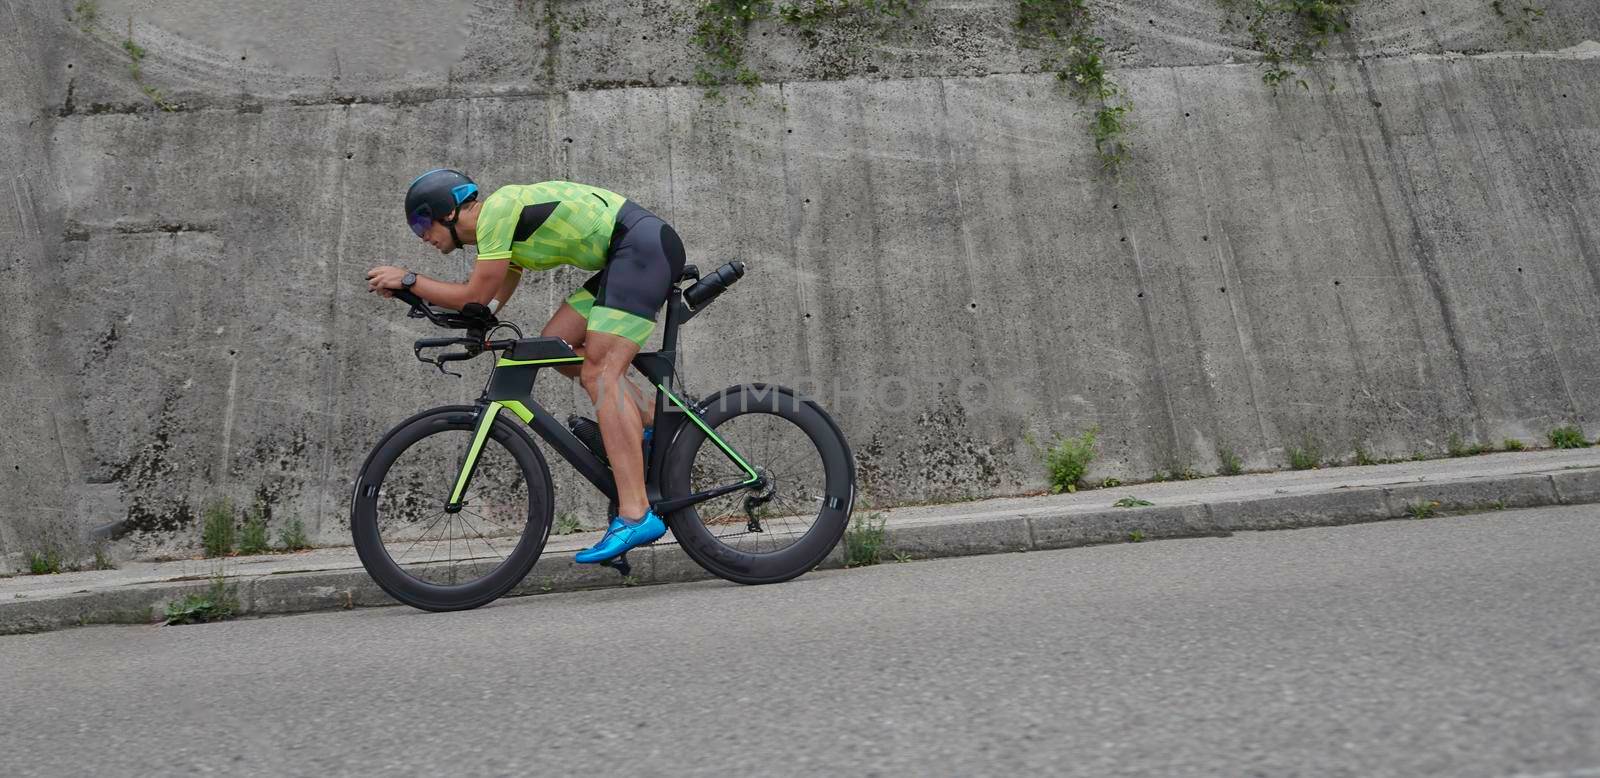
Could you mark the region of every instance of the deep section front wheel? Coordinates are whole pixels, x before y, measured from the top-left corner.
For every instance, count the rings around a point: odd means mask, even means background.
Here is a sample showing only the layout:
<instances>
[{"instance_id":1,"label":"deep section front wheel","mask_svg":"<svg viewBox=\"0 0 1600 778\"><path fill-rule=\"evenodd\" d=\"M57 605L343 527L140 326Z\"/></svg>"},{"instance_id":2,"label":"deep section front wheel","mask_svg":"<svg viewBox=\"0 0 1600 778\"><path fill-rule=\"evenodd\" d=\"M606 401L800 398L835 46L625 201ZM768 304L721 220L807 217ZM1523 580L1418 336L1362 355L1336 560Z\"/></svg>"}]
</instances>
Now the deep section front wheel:
<instances>
[{"instance_id":1,"label":"deep section front wheel","mask_svg":"<svg viewBox=\"0 0 1600 778\"><path fill-rule=\"evenodd\" d=\"M845 438L823 408L783 387L747 384L727 389L697 404L705 426L691 420L676 435L668 454L662 487L668 499L710 491L727 485L751 482L750 486L678 511L667 517L675 538L693 560L717 576L744 584L774 583L794 578L818 565L838 543L848 525L855 489L855 466Z\"/></svg>"},{"instance_id":2,"label":"deep section front wheel","mask_svg":"<svg viewBox=\"0 0 1600 778\"><path fill-rule=\"evenodd\" d=\"M548 465L526 434L505 417L496 418L480 452L472 480L459 511L446 511L446 503L473 439L478 410L471 406L449 406L422 412L395 427L369 456L356 482L352 508L352 535L359 557L374 581L395 599L423 610L440 611L475 608L498 598L517 585L534 565L548 537L553 509Z\"/></svg>"}]
</instances>

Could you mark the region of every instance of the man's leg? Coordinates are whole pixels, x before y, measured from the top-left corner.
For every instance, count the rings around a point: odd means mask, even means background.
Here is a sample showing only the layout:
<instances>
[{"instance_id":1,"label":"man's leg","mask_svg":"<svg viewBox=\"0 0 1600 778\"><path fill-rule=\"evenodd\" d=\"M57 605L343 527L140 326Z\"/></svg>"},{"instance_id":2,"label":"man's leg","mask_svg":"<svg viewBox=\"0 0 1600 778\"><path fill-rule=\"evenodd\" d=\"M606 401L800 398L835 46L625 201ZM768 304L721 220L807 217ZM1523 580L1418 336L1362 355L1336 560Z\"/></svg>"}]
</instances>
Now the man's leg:
<instances>
[{"instance_id":1,"label":"man's leg","mask_svg":"<svg viewBox=\"0 0 1600 778\"><path fill-rule=\"evenodd\" d=\"M587 314L593 303L593 298L581 289L561 305L540 333L544 337L554 336L562 338L580 355L586 357ZM639 388L630 381L624 381L627 393L641 413L644 427L653 426L655 408L653 403L648 403ZM562 374L574 380L581 380L581 365L564 365L555 367ZM585 310L581 311L574 305L574 301Z\"/></svg>"},{"instance_id":2,"label":"man's leg","mask_svg":"<svg viewBox=\"0 0 1600 778\"><path fill-rule=\"evenodd\" d=\"M625 205L617 226L626 232L615 241L605 267L594 288L594 300L587 314L586 357L580 379L595 403L603 440L616 484L619 514L602 540L593 547L579 552L574 559L580 563L601 562L659 538L668 530L662 519L651 512L644 484L643 423L650 415L648 408L629 400L631 386L626 379L627 369L654 329L655 312L660 309L683 262L682 246L668 225L639 207L629 214Z\"/></svg>"},{"instance_id":3,"label":"man's leg","mask_svg":"<svg viewBox=\"0 0 1600 778\"><path fill-rule=\"evenodd\" d=\"M541 337L560 337L582 356L586 333L586 316L574 308L570 303L564 302L552 316L540 333ZM555 368L560 373L574 380L580 379L580 365L560 365Z\"/></svg>"},{"instance_id":4,"label":"man's leg","mask_svg":"<svg viewBox=\"0 0 1600 778\"><path fill-rule=\"evenodd\" d=\"M632 388L625 374L640 346L630 339L605 332L590 332L587 336L586 359L582 366L580 380L594 403L607 455L611 465L617 488L619 515L627 519L640 519L650 509L644 483L644 466L642 450L643 418L638 407L627 399Z\"/></svg>"}]
</instances>

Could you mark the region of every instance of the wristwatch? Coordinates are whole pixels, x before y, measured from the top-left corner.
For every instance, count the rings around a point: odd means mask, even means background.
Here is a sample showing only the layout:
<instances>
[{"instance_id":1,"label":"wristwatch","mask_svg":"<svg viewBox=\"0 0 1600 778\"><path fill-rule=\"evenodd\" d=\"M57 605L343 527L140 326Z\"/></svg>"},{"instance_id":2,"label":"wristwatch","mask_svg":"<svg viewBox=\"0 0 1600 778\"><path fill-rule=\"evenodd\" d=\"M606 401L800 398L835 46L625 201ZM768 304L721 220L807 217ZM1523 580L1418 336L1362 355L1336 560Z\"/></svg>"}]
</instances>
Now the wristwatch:
<instances>
[{"instance_id":1,"label":"wristwatch","mask_svg":"<svg viewBox=\"0 0 1600 778\"><path fill-rule=\"evenodd\" d=\"M403 290L410 291L417 279L416 273L412 272L407 272L403 277L401 282Z\"/></svg>"}]
</instances>

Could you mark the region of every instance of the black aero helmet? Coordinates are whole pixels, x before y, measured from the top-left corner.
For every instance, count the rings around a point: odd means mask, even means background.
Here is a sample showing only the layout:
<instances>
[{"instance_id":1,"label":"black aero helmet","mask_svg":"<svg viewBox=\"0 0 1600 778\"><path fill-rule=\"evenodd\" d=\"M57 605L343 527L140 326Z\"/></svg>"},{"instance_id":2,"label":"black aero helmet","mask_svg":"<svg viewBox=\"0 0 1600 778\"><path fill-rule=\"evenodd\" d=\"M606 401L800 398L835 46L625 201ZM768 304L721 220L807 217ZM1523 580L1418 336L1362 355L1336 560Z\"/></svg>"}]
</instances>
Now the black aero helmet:
<instances>
[{"instance_id":1,"label":"black aero helmet","mask_svg":"<svg viewBox=\"0 0 1600 778\"><path fill-rule=\"evenodd\" d=\"M407 221L413 232L420 238L435 221L446 226L458 246L462 244L455 232L456 218L451 215L459 206L476 199L479 191L477 186L466 174L450 169L437 169L429 171L414 179L407 192L405 206Z\"/></svg>"}]
</instances>

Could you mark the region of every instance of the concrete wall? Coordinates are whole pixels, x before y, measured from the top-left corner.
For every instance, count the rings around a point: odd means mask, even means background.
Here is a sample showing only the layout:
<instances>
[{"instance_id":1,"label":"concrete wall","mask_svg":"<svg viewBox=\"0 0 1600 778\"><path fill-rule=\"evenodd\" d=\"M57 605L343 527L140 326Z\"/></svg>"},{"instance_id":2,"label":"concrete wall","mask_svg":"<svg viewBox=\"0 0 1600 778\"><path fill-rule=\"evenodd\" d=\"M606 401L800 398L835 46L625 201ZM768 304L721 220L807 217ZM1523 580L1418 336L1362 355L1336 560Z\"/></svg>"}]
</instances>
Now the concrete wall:
<instances>
[{"instance_id":1,"label":"concrete wall","mask_svg":"<svg viewBox=\"0 0 1600 778\"><path fill-rule=\"evenodd\" d=\"M80 405L76 397L60 393L73 371L62 349L63 335L72 323L52 308L67 298L58 281L61 215L65 206L49 147L53 123L48 111L54 78L47 40L58 33L56 24L28 9L0 6L0 173L0 300L4 300L4 324L0 326L0 382L5 400L0 427L0 561L38 542L70 545L77 535L79 498L84 480L83 454L89 445L82 434Z\"/></svg>"},{"instance_id":2,"label":"concrete wall","mask_svg":"<svg viewBox=\"0 0 1600 778\"><path fill-rule=\"evenodd\" d=\"M856 450L865 496L879 503L1016 493L1041 487L1044 476L1021 435L1101 430L1095 476L1146 477L1157 469L1215 469L1220 445L1265 468L1309 435L1331 456L1439 450L1452 432L1467 440L1535 439L1562 422L1600 433L1600 234L1600 45L1600 9L1582 0L1554 1L1532 40L1517 36L1476 0L1373 2L1307 91L1266 89L1238 30L1212 0L1104 4L1102 26L1134 102L1133 158L1117 179L1098 170L1082 110L1010 35L1011 2L935 2L896 30L796 32L774 22L753 28L749 56L765 83L712 100L689 83L699 58L686 42L691 3L635 0L605 15L583 2L479 2L441 20L450 4L353 2L316 12L261 12L248 2L100 0L94 24L71 19L73 3L0 1L5 31L0 198L6 324L0 537L14 551L38 520L91 525L131 519L136 550L190 543L199 502L212 495L267 499L277 520L296 515L325 543L344 538L348 483L383 429L422 406L470 400L479 384L441 377L410 360L410 341L429 332L363 291L364 269L388 261L449 278L463 273L463 258L432 256L402 228L397 202L412 175L443 163L472 171L486 187L558 177L597 183L625 193L674 222L702 269L741 257L749 277L685 330L690 387L703 393L738 380L779 380L811 389L838 415ZM583 275L559 270L525 282L510 317L535 328ZM594 511L581 483L556 464L562 507ZM121 46L130 30L148 53L136 83ZM141 87L157 87L176 110L157 111ZM579 408L567 387L551 382L561 408Z\"/></svg>"}]
</instances>

